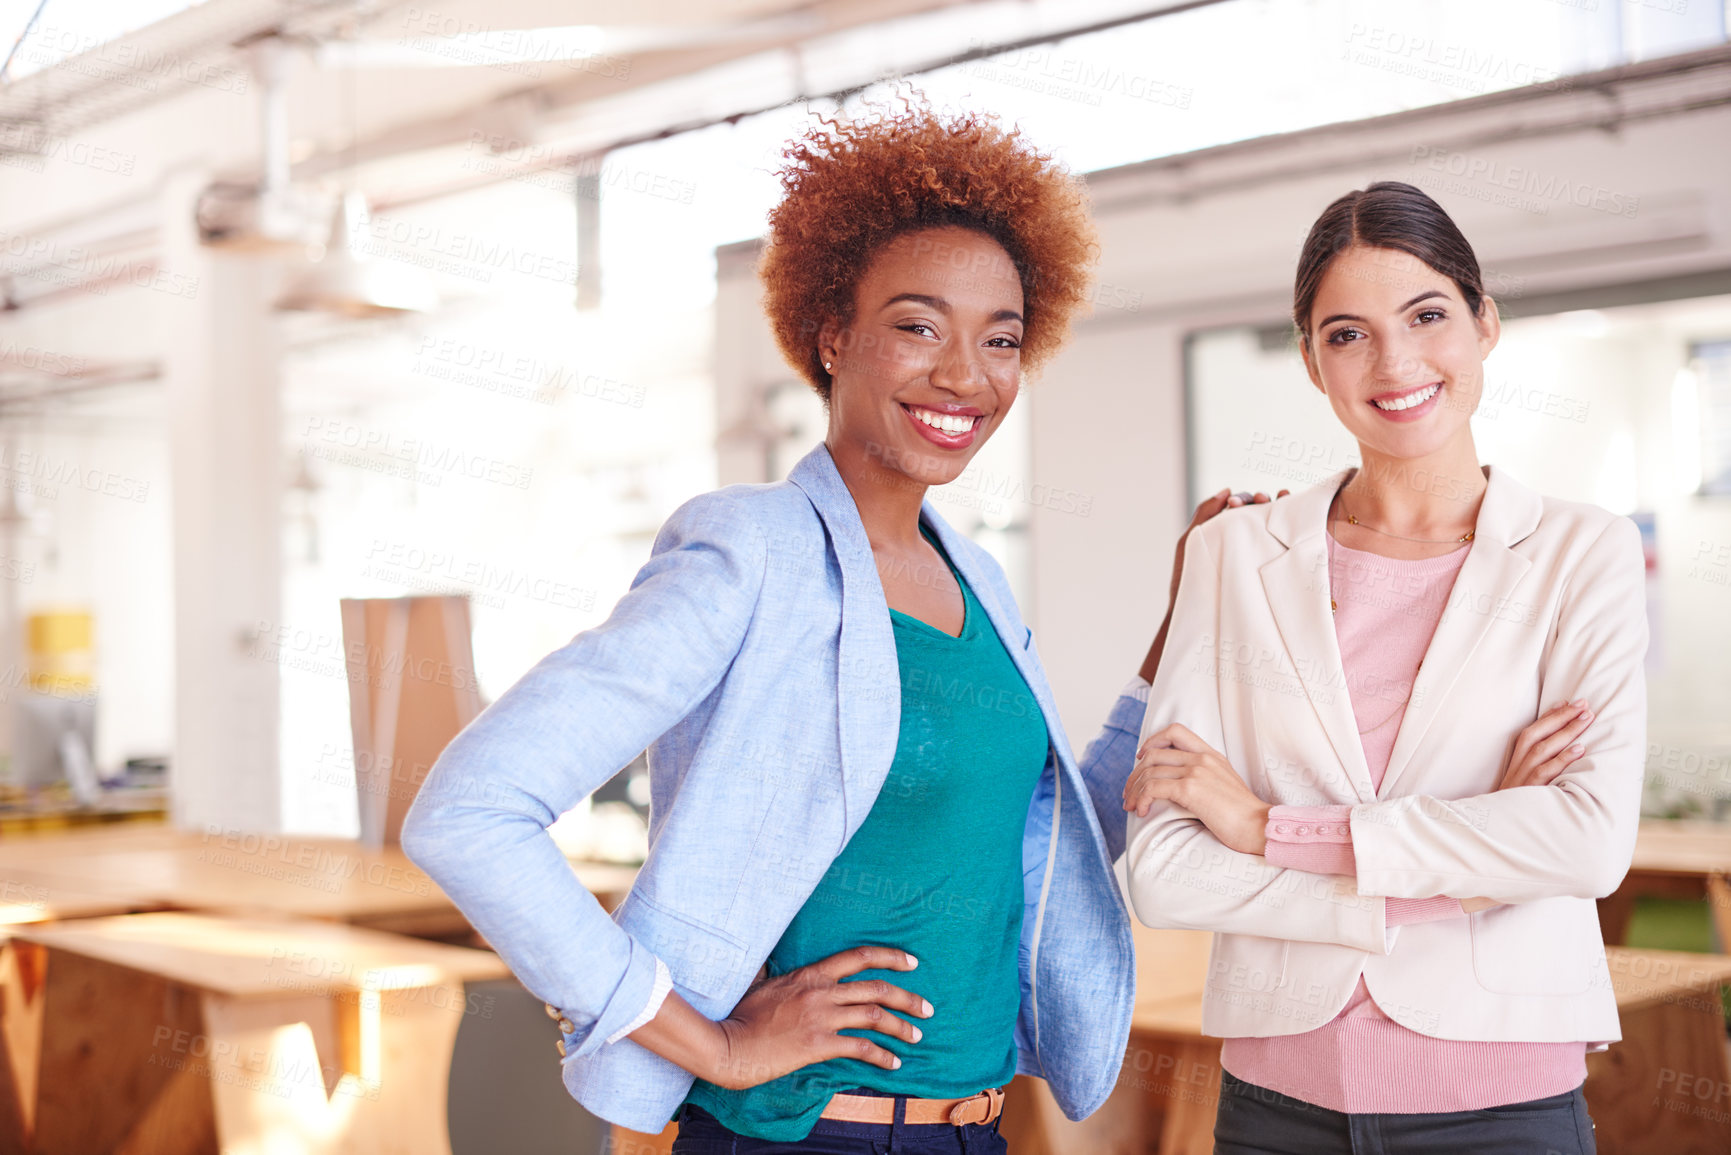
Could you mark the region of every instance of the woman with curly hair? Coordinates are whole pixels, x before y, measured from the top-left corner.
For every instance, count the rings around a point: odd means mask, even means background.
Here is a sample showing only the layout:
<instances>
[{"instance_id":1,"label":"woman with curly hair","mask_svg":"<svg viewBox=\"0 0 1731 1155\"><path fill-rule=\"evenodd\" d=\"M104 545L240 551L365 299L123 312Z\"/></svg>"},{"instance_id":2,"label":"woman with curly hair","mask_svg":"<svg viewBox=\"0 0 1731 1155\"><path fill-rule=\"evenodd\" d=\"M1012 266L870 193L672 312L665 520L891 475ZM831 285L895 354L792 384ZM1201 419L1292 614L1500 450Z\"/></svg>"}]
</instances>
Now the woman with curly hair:
<instances>
[{"instance_id":1,"label":"woman with curly hair","mask_svg":"<svg viewBox=\"0 0 1731 1155\"><path fill-rule=\"evenodd\" d=\"M928 487L954 480L1008 415L1024 373L1053 355L1086 294L1095 245L1082 187L1048 158L984 117L941 118L918 106L862 121L821 124L789 147L761 271L780 349L826 402L828 435L780 484L732 486L688 501L664 525L647 563L607 621L544 659L456 738L430 772L403 830L403 844L559 1020L566 1086L595 1114L628 1127L657 1132L678 1112L678 1152L998 1150L1002 1087L1019 1071L1045 1077L1064 1112L1077 1119L1099 1107L1118 1078L1134 994L1132 938L1110 864L1123 848L1122 791L1142 705L1127 696L1079 766L1070 750L1033 642L999 566L923 501ZM573 876L544 827L647 747L651 789L650 855L611 921Z\"/></svg>"}]
</instances>

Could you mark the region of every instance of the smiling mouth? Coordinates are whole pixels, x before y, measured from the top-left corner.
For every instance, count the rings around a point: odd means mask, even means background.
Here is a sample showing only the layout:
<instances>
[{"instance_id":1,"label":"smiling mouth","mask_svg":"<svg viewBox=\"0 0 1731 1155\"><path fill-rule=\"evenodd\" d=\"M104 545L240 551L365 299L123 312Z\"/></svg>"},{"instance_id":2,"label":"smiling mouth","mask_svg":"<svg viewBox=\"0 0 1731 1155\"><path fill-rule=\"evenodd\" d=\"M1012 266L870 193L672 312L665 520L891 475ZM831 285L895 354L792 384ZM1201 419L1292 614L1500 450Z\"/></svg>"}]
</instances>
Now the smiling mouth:
<instances>
[{"instance_id":1,"label":"smiling mouth","mask_svg":"<svg viewBox=\"0 0 1731 1155\"><path fill-rule=\"evenodd\" d=\"M1398 412L1421 405L1432 398L1443 386L1438 382L1401 396L1389 399L1373 399L1371 403L1385 412Z\"/></svg>"},{"instance_id":2,"label":"smiling mouth","mask_svg":"<svg viewBox=\"0 0 1731 1155\"><path fill-rule=\"evenodd\" d=\"M903 408L918 421L941 433L951 437L972 431L984 417L979 415L945 413L910 404L903 403Z\"/></svg>"}]
</instances>

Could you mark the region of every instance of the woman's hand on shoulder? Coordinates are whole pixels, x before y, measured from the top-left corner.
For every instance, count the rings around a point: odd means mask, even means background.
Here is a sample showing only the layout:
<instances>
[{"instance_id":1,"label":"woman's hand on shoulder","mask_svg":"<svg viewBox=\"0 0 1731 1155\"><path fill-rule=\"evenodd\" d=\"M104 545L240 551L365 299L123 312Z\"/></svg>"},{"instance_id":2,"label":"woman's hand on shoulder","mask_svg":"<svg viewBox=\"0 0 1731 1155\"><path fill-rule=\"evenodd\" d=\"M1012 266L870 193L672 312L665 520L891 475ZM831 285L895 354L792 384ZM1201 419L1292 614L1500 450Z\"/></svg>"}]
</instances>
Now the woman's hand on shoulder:
<instances>
[{"instance_id":1,"label":"woman's hand on shoulder","mask_svg":"<svg viewBox=\"0 0 1731 1155\"><path fill-rule=\"evenodd\" d=\"M1253 494L1236 493L1228 488L1203 500L1194 510L1192 518L1180 536L1175 549L1175 558L1169 586L1169 605L1175 600L1182 573L1186 544L1189 536L1195 529L1229 508L1237 508L1247 504L1264 504L1272 500L1267 493L1259 491ZM1282 488L1274 498L1289 496L1290 491Z\"/></svg>"},{"instance_id":2,"label":"woman's hand on shoulder","mask_svg":"<svg viewBox=\"0 0 1731 1155\"><path fill-rule=\"evenodd\" d=\"M1234 508L1247 504L1262 504L1273 500L1265 493L1243 494L1225 489L1198 504L1189 523L1178 539L1170 578L1168 608L1139 670L1139 677L1151 684L1154 680L1163 651L1183 571L1186 545L1190 534L1198 527L1228 508ZM1287 496L1290 490L1282 489L1276 494L1276 498Z\"/></svg>"},{"instance_id":3,"label":"woman's hand on shoulder","mask_svg":"<svg viewBox=\"0 0 1731 1155\"><path fill-rule=\"evenodd\" d=\"M1248 854L1262 854L1266 847L1265 831L1270 805L1260 800L1222 755L1185 727L1175 722L1150 735L1140 748L1137 761L1124 789L1124 808L1144 818L1155 801L1169 801L1194 814L1226 847Z\"/></svg>"},{"instance_id":4,"label":"woman's hand on shoulder","mask_svg":"<svg viewBox=\"0 0 1731 1155\"><path fill-rule=\"evenodd\" d=\"M717 1070L706 1077L720 1086L737 1089L759 1085L809 1065L831 1059L852 1058L889 1070L901 1066L900 1058L867 1037L838 1034L843 1029L867 1030L917 1044L921 1029L901 1015L928 1019L935 1011L924 998L881 979L844 981L866 969L912 971L918 961L901 949L863 945L755 984L719 1025L725 1042Z\"/></svg>"}]
</instances>

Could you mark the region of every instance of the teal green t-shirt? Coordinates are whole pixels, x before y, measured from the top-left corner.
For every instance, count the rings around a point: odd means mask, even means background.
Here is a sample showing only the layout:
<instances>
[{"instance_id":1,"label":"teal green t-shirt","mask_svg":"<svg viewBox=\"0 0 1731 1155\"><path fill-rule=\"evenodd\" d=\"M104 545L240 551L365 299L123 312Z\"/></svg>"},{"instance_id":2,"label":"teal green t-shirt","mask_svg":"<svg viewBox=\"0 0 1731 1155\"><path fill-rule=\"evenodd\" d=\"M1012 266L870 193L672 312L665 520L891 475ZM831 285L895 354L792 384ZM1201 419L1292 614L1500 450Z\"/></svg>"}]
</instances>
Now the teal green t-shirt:
<instances>
[{"instance_id":1,"label":"teal green t-shirt","mask_svg":"<svg viewBox=\"0 0 1731 1155\"><path fill-rule=\"evenodd\" d=\"M871 810L784 933L768 959L769 974L781 974L858 945L883 945L905 949L920 961L913 972L865 970L854 979L882 978L929 1000L935 1009L931 1019L912 1018L924 1033L918 1044L875 1033L873 1040L903 1058L893 1072L851 1058L822 1062L745 1091L726 1090L699 1079L687 1097L736 1133L784 1143L806 1139L832 1094L859 1088L923 1098L963 1097L1008 1082L1017 1068L1014 1030L1020 1003L1018 948L1023 916L1023 834L1032 794L1047 759L1049 739L1041 711L970 588L955 574L964 594L965 621L959 638L891 609L901 685L900 729L894 760Z\"/></svg>"}]
</instances>

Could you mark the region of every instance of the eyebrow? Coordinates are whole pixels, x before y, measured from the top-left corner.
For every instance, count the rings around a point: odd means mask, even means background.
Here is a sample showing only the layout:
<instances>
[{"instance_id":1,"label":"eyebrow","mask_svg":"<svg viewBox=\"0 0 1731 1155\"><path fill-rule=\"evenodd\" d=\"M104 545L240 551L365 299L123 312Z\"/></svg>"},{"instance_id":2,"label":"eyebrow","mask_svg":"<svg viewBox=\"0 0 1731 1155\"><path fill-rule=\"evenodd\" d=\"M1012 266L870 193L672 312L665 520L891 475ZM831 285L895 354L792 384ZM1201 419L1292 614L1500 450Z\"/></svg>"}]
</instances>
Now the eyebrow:
<instances>
[{"instance_id":1,"label":"eyebrow","mask_svg":"<svg viewBox=\"0 0 1731 1155\"><path fill-rule=\"evenodd\" d=\"M1447 299L1447 295L1442 291L1433 289L1421 293L1398 307L1394 312L1402 313L1419 303L1432 298ZM1364 319L1356 315L1343 313L1331 315L1318 323L1317 328L1322 328L1336 321L1360 321Z\"/></svg>"},{"instance_id":2,"label":"eyebrow","mask_svg":"<svg viewBox=\"0 0 1731 1155\"><path fill-rule=\"evenodd\" d=\"M880 308L886 308L899 302L907 301L927 306L947 316L952 311L948 301L940 297L915 293L900 293L886 300ZM1011 309L1000 309L991 314L988 321L995 322L1009 320L1024 322L1023 314Z\"/></svg>"}]
</instances>

